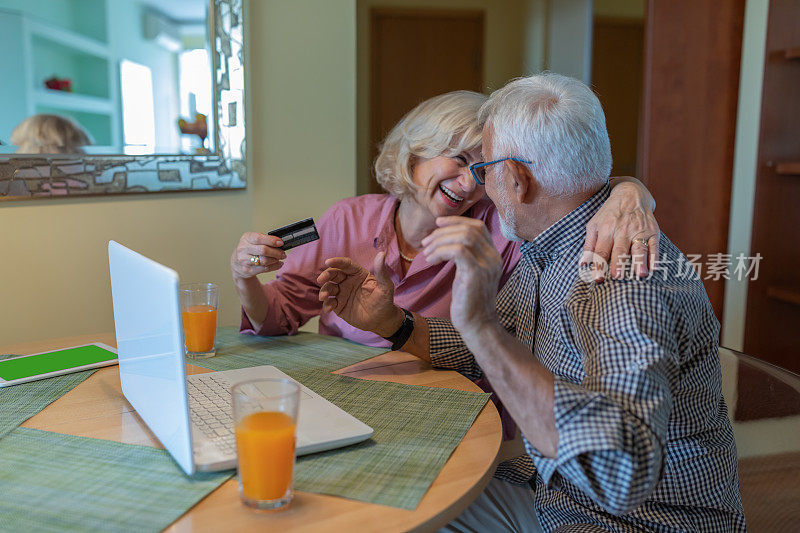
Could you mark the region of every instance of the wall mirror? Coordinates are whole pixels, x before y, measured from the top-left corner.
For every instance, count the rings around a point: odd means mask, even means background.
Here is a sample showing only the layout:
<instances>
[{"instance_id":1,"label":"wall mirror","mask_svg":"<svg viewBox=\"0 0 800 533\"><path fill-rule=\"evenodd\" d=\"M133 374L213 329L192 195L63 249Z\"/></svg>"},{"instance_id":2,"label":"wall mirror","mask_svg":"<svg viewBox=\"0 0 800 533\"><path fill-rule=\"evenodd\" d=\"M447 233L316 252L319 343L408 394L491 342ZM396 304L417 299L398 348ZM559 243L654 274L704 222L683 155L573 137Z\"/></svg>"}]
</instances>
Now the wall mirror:
<instances>
[{"instance_id":1,"label":"wall mirror","mask_svg":"<svg viewBox=\"0 0 800 533\"><path fill-rule=\"evenodd\" d=\"M74 196L221 189L240 189L246 187L245 160L243 12L241 0L0 0L0 72L5 72L0 97L0 201Z\"/></svg>"}]
</instances>

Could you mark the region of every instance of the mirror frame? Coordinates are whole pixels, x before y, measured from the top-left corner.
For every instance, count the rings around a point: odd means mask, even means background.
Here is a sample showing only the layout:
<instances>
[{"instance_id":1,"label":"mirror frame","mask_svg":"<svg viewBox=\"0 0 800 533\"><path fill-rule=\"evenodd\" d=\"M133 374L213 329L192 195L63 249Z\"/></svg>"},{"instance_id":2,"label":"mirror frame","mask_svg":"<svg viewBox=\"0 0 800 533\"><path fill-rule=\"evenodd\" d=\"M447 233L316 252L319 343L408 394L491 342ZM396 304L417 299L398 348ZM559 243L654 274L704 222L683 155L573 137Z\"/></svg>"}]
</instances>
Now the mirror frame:
<instances>
[{"instance_id":1,"label":"mirror frame","mask_svg":"<svg viewBox=\"0 0 800 533\"><path fill-rule=\"evenodd\" d=\"M0 200L23 200L111 195L213 190L236 190L246 188L246 131L241 137L241 158L231 157L233 126L244 125L244 76L245 52L243 16L243 0L209 0L208 22L212 77L213 110L211 119L214 135L214 149L212 155L155 154L151 155L23 154L0 154Z\"/></svg>"}]
</instances>

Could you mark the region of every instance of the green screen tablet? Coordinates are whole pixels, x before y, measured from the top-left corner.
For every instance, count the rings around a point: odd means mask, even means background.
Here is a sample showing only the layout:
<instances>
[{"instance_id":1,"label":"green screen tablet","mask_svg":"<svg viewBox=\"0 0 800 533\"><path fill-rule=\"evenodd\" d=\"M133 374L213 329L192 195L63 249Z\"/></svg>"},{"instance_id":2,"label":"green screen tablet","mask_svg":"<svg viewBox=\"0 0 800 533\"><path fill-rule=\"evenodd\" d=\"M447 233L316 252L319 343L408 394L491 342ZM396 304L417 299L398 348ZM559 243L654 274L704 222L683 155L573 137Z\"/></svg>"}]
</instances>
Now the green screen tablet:
<instances>
[{"instance_id":1,"label":"green screen tablet","mask_svg":"<svg viewBox=\"0 0 800 533\"><path fill-rule=\"evenodd\" d=\"M33 355L16 357L0 361L0 387L54 376L104 366L112 365L117 363L117 355L112 347L100 343L74 347Z\"/></svg>"}]
</instances>

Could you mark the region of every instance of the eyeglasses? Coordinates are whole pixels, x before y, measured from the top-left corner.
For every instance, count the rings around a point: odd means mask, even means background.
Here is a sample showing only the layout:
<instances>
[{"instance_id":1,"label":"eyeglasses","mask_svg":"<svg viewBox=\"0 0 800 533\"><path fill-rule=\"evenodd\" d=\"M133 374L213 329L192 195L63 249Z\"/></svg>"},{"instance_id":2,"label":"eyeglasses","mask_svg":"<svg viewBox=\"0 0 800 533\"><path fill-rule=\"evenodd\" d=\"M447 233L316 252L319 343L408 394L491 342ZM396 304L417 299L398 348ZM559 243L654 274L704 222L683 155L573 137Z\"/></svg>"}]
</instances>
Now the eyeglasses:
<instances>
[{"instance_id":1,"label":"eyeglasses","mask_svg":"<svg viewBox=\"0 0 800 533\"><path fill-rule=\"evenodd\" d=\"M485 184L486 167L490 165L508 160L510 160L522 163L531 164L531 161L521 159L513 157L507 157L505 158L499 159L487 162L478 162L473 164L469 167L473 177L480 186Z\"/></svg>"}]
</instances>

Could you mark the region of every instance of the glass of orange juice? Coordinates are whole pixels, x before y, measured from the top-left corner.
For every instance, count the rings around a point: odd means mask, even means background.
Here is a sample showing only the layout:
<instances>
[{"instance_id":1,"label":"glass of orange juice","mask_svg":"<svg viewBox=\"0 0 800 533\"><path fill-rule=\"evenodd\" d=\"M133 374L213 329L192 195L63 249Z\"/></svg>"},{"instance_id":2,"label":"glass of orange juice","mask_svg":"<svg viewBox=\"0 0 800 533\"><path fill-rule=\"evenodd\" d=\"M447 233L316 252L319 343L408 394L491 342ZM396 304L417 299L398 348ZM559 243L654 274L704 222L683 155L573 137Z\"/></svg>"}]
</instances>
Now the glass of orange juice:
<instances>
[{"instance_id":1,"label":"glass of orange juice","mask_svg":"<svg viewBox=\"0 0 800 533\"><path fill-rule=\"evenodd\" d=\"M214 356L216 352L216 342L218 299L219 297L218 286L212 283L191 283L181 285L180 289L182 317L187 357L194 359L200 359Z\"/></svg>"},{"instance_id":2,"label":"glass of orange juice","mask_svg":"<svg viewBox=\"0 0 800 533\"><path fill-rule=\"evenodd\" d=\"M300 386L291 380L277 378L242 382L232 387L232 397L235 435L237 450L240 495L245 505L262 510L275 510L287 506L293 498L292 480L295 457L295 438L300 392Z\"/></svg>"}]
</instances>

